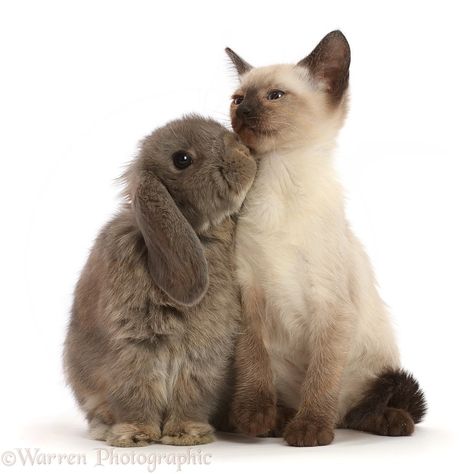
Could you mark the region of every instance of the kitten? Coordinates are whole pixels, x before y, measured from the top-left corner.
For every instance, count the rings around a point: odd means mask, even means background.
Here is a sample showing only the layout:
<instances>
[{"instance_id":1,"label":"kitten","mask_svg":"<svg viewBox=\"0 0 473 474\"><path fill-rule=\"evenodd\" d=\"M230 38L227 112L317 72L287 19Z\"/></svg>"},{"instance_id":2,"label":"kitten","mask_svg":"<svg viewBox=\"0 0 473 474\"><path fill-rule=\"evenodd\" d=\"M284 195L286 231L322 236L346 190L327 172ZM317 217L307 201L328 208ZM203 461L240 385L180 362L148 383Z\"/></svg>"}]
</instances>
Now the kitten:
<instances>
[{"instance_id":1,"label":"kitten","mask_svg":"<svg viewBox=\"0 0 473 474\"><path fill-rule=\"evenodd\" d=\"M394 436L410 435L427 410L424 397L415 379L400 368L399 355L387 311L377 291L369 261L360 243L353 234L345 217L343 194L332 165L332 152L347 111L350 50L347 40L341 32L335 31L326 36L310 54L297 64L253 68L230 49L226 50L240 77L240 86L233 96L231 111L232 126L244 143L252 149L258 161L257 178L247 197L237 230L237 265L244 309L244 325L236 353L236 387L233 405L233 420L238 429L251 435L282 434L288 444L295 446L327 445L333 440L335 426Z\"/></svg>"}]
</instances>

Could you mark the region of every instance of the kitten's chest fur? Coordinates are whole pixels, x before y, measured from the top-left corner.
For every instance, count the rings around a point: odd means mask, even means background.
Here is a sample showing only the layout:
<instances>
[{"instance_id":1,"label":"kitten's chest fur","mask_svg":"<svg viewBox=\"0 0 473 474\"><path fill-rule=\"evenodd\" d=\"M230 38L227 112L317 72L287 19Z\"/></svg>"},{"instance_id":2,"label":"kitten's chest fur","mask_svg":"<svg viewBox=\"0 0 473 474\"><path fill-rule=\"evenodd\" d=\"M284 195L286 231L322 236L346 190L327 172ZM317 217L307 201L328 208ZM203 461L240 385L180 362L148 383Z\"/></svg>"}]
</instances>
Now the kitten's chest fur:
<instances>
[{"instance_id":1,"label":"kitten's chest fur","mask_svg":"<svg viewBox=\"0 0 473 474\"><path fill-rule=\"evenodd\" d=\"M338 298L336 281L344 281L346 277L343 263L345 223L341 190L333 176L330 166L312 150L308 149L284 155L275 153L262 157L257 178L246 200L244 210L238 224L237 237L237 263L240 282L250 282L264 294L266 309L263 321L263 335L270 351L285 352L284 357L301 361L308 353L307 335L318 325L327 323L317 316L317 303Z\"/></svg>"}]
</instances>

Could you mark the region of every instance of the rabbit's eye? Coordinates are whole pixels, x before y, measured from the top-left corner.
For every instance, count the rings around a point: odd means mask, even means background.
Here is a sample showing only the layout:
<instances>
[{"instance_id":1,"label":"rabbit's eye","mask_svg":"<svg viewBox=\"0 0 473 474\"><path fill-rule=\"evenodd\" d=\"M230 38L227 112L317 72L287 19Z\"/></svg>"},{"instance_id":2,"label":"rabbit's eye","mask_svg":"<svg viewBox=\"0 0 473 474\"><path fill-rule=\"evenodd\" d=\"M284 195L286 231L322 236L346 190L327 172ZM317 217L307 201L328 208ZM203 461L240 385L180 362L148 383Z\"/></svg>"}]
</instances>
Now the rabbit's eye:
<instances>
[{"instance_id":1,"label":"rabbit's eye","mask_svg":"<svg viewBox=\"0 0 473 474\"><path fill-rule=\"evenodd\" d=\"M236 95L232 97L233 104L238 105L242 103L244 99L244 96L240 95Z\"/></svg>"},{"instance_id":2,"label":"rabbit's eye","mask_svg":"<svg viewBox=\"0 0 473 474\"><path fill-rule=\"evenodd\" d=\"M178 151L173 154L172 157L174 165L176 168L181 170L186 168L191 165L193 160L192 159L191 155L184 151Z\"/></svg>"},{"instance_id":3,"label":"rabbit's eye","mask_svg":"<svg viewBox=\"0 0 473 474\"><path fill-rule=\"evenodd\" d=\"M285 95L285 92L280 90L273 90L268 93L267 98L269 100L275 100L279 99Z\"/></svg>"}]
</instances>

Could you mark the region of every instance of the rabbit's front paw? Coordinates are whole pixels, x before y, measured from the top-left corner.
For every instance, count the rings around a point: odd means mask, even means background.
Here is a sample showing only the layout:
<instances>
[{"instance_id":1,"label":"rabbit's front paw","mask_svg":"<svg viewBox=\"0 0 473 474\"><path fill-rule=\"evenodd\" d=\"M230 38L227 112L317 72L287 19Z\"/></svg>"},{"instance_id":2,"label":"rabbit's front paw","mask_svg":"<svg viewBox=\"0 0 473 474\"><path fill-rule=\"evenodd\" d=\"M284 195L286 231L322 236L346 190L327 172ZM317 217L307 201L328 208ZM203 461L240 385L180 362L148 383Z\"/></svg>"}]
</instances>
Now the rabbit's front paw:
<instances>
[{"instance_id":1,"label":"rabbit's front paw","mask_svg":"<svg viewBox=\"0 0 473 474\"><path fill-rule=\"evenodd\" d=\"M104 423L103 421L97 418L93 418L89 423L89 436L93 439L102 441L106 441L107 437L112 425Z\"/></svg>"},{"instance_id":2,"label":"rabbit's front paw","mask_svg":"<svg viewBox=\"0 0 473 474\"><path fill-rule=\"evenodd\" d=\"M236 135L232 133L229 133L224 136L225 150L225 158L232 158L241 159L242 157L250 159L251 155L250 150L244 145Z\"/></svg>"},{"instance_id":3,"label":"rabbit's front paw","mask_svg":"<svg viewBox=\"0 0 473 474\"><path fill-rule=\"evenodd\" d=\"M150 425L138 423L117 423L110 428L107 434L106 439L107 444L118 447L142 447L159 441L161 434L159 428Z\"/></svg>"},{"instance_id":4,"label":"rabbit's front paw","mask_svg":"<svg viewBox=\"0 0 473 474\"><path fill-rule=\"evenodd\" d=\"M171 445L193 445L206 444L214 441L214 435L213 437L214 428L207 423L191 421L168 421L163 428L163 435L160 441L162 444Z\"/></svg>"},{"instance_id":5,"label":"rabbit's front paw","mask_svg":"<svg viewBox=\"0 0 473 474\"><path fill-rule=\"evenodd\" d=\"M237 429L242 432L251 436L263 435L268 433L276 427L277 412L276 403L276 398L272 392L266 392L262 391L256 393L252 396L236 396L232 408L232 420Z\"/></svg>"}]
</instances>

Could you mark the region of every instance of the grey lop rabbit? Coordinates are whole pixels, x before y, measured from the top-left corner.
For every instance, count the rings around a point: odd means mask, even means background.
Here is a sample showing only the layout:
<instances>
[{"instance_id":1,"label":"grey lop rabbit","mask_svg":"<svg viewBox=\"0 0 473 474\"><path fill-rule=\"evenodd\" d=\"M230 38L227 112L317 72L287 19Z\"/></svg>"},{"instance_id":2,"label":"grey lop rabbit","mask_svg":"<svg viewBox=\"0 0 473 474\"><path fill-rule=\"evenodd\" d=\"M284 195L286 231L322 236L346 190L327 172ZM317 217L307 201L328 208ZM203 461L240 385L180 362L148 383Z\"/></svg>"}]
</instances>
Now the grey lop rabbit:
<instances>
[{"instance_id":1,"label":"grey lop rabbit","mask_svg":"<svg viewBox=\"0 0 473 474\"><path fill-rule=\"evenodd\" d=\"M90 436L114 446L142 446L155 442L178 445L202 444L213 440L213 420L220 416L229 393L231 362L234 340L240 316L239 292L233 276L233 260L235 221L232 217L239 209L256 173L256 163L235 135L213 120L193 115L171 122L154 132L143 141L140 152L125 174L125 202L121 210L100 232L77 284L64 352L66 375L80 406L87 416Z\"/></svg>"}]
</instances>

